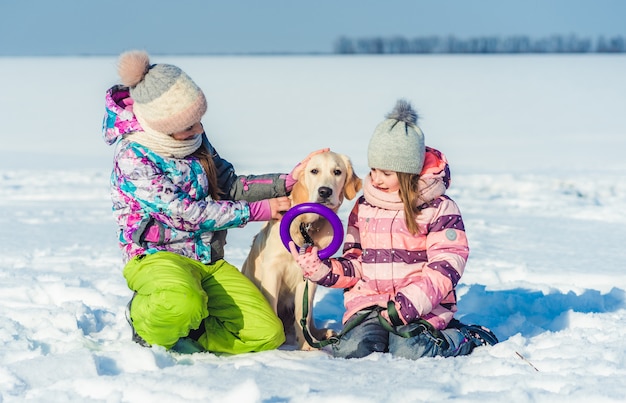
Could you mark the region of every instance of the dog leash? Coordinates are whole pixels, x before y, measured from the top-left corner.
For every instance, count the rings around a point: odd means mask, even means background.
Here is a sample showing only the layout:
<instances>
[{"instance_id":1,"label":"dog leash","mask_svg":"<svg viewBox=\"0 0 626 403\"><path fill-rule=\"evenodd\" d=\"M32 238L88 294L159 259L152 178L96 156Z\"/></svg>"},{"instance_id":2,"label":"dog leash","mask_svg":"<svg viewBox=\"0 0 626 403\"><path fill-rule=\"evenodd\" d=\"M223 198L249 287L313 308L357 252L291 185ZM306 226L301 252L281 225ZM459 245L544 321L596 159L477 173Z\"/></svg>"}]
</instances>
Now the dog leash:
<instances>
[{"instance_id":1,"label":"dog leash","mask_svg":"<svg viewBox=\"0 0 626 403\"><path fill-rule=\"evenodd\" d=\"M311 248L314 244L314 242L308 231L311 227L311 224L300 223L300 225L299 229L302 236L304 240L304 244L300 248L298 253L303 254L308 251L307 249Z\"/></svg>"}]
</instances>

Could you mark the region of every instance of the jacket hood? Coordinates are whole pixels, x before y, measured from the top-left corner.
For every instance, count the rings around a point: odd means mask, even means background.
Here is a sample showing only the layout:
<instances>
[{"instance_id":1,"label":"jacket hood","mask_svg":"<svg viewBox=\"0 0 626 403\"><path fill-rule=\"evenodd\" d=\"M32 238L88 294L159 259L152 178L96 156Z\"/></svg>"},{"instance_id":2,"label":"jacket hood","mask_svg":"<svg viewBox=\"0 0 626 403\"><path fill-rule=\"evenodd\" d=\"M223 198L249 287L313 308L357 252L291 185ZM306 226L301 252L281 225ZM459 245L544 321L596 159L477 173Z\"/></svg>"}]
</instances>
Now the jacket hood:
<instances>
[{"instance_id":1,"label":"jacket hood","mask_svg":"<svg viewBox=\"0 0 626 403\"><path fill-rule=\"evenodd\" d=\"M440 151L430 147L426 147L424 164L420 176L421 199L428 202L444 194L449 187L451 179L449 165L445 155Z\"/></svg>"},{"instance_id":2,"label":"jacket hood","mask_svg":"<svg viewBox=\"0 0 626 403\"><path fill-rule=\"evenodd\" d=\"M125 135L134 132L143 131L133 112L133 101L130 95L129 88L121 85L116 85L107 90L105 98L105 105L106 111L103 122L103 136L106 143L111 145L121 138Z\"/></svg>"}]
</instances>

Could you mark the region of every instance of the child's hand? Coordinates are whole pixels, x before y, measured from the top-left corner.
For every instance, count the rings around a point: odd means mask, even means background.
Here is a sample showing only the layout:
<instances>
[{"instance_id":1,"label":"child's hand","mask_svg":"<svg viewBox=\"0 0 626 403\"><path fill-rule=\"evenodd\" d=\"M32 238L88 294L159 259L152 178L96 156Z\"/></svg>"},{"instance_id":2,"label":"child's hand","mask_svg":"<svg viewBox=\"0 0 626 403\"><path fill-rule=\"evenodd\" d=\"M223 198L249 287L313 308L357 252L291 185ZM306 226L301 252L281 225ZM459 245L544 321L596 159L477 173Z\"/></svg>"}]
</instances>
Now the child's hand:
<instances>
[{"instance_id":1,"label":"child's hand","mask_svg":"<svg viewBox=\"0 0 626 403\"><path fill-rule=\"evenodd\" d=\"M291 200L288 198L283 196L269 199L270 206L271 212L271 218L276 220L280 220L285 212L291 207Z\"/></svg>"},{"instance_id":2,"label":"child's hand","mask_svg":"<svg viewBox=\"0 0 626 403\"><path fill-rule=\"evenodd\" d=\"M396 326L401 324L399 323L394 323L394 320L392 320L389 314L389 307L388 309L382 310L379 314L379 315L392 325ZM398 315L395 319L395 321L400 321L402 325L406 325L407 321L400 315ZM395 306L395 309L398 314L399 310L399 307L397 303L393 301L389 301L388 303L388 307L391 304Z\"/></svg>"},{"instance_id":3,"label":"child's hand","mask_svg":"<svg viewBox=\"0 0 626 403\"><path fill-rule=\"evenodd\" d=\"M318 255L318 248L314 246L310 251L306 251L302 253L299 252L294 242L290 240L289 245L290 251L297 263L301 268L303 272L303 276L313 281L317 281L319 280L328 274L329 268L323 264Z\"/></svg>"},{"instance_id":4,"label":"child's hand","mask_svg":"<svg viewBox=\"0 0 626 403\"><path fill-rule=\"evenodd\" d=\"M379 312L379 315L388 322L391 323L387 310L383 310Z\"/></svg>"}]
</instances>

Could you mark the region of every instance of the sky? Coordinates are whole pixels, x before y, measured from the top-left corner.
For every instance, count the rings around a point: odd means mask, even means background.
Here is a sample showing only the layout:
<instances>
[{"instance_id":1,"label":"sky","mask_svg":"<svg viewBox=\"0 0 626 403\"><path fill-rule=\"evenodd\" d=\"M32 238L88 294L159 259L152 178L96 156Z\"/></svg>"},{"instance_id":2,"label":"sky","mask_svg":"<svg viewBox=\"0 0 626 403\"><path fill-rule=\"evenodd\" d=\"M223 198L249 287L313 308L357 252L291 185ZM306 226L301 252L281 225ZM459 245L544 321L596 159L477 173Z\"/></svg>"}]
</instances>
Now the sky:
<instances>
[{"instance_id":1,"label":"sky","mask_svg":"<svg viewBox=\"0 0 626 403\"><path fill-rule=\"evenodd\" d=\"M626 26L623 22L626 11L626 2L619 0L444 0L437 1L423 0L327 0L305 1L273 0L232 0L226 1L204 0L108 0L103 2L79 0L0 0L0 56L67 55L111 55L133 48L145 49L155 54L328 53L332 52L334 44L339 37L359 38L403 36L409 38L435 35L465 38L492 35L500 36L527 35L533 38L541 38L556 34L595 38L602 36L626 35Z\"/></svg>"},{"instance_id":2,"label":"sky","mask_svg":"<svg viewBox=\"0 0 626 403\"><path fill-rule=\"evenodd\" d=\"M453 402L482 403L623 402L626 395L626 251L623 234L626 223L626 80L626 55L449 55L282 57L153 57L153 62L170 62L183 68L205 91L210 107L202 122L215 148L242 173L286 172L311 151L325 146L350 156L359 176L367 174L367 140L400 96L413 102L428 144L448 156L453 181L447 193L461 208L471 254L457 288L459 320L489 326L501 341L462 357L407 360L380 353L356 360L333 359L326 351L301 352L286 344L277 350L227 357L206 353L183 355L133 343L124 308L132 294L124 279L108 185L113 147L106 145L100 132L106 88L116 82L115 57L7 58L0 61L0 112L3 116L0 161L0 402L189 403L342 403ZM318 288L313 315L318 325L338 329L344 306L341 290ZM261 223L229 230L225 258L239 268ZM344 224L353 201L345 201L339 212Z\"/></svg>"}]
</instances>

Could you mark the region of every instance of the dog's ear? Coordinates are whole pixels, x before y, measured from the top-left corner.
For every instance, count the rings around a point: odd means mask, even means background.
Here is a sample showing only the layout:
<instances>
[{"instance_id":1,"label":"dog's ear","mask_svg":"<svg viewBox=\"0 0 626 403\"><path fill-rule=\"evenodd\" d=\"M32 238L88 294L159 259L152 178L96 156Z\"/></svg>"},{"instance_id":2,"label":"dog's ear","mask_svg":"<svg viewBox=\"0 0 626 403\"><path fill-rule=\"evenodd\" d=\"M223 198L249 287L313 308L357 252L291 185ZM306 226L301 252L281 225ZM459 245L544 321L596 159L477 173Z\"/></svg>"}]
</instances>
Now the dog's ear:
<instances>
[{"instance_id":1,"label":"dog's ear","mask_svg":"<svg viewBox=\"0 0 626 403\"><path fill-rule=\"evenodd\" d=\"M292 206L299 204L304 203L308 201L308 191L304 182L305 174L307 167L303 167L305 168L301 171L297 179L297 181L294 185L290 195L292 202Z\"/></svg>"},{"instance_id":2,"label":"dog's ear","mask_svg":"<svg viewBox=\"0 0 626 403\"><path fill-rule=\"evenodd\" d=\"M355 174L351 161L346 155L339 155L343 160L347 170L346 174L346 182L344 186L344 194L347 199L350 200L354 199L362 187L362 179Z\"/></svg>"}]
</instances>

